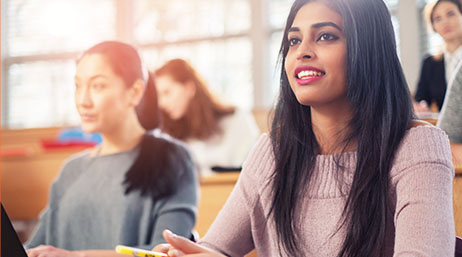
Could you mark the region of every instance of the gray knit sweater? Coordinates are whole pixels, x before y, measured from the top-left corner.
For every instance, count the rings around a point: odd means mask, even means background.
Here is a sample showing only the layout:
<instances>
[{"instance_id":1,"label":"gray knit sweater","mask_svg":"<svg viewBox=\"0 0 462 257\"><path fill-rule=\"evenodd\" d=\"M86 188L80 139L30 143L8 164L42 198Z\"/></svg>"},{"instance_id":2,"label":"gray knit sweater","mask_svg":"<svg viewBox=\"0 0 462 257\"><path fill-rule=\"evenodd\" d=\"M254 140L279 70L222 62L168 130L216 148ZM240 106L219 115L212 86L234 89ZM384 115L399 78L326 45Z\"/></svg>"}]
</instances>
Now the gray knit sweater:
<instances>
[{"instance_id":1,"label":"gray knit sweater","mask_svg":"<svg viewBox=\"0 0 462 257\"><path fill-rule=\"evenodd\" d=\"M133 246L146 249L150 249L157 244L164 242L161 232L167 228L186 237L190 235L195 223L197 208L198 184L192 162L188 160L190 169L183 173L178 181L178 190L171 196L154 201L151 197L141 196L138 190L125 195L123 182L126 173L138 155L139 151L139 146L129 151L101 156L90 156L89 150L73 157L65 164L59 176L51 188L49 203L46 209L41 213L40 222L33 236L25 247L30 248L44 244L70 250L97 249L113 249L118 244Z\"/></svg>"},{"instance_id":2,"label":"gray knit sweater","mask_svg":"<svg viewBox=\"0 0 462 257\"><path fill-rule=\"evenodd\" d=\"M446 94L445 99L446 99L442 108L441 114L438 121L438 126L442 128L448 135L451 141L455 143L462 143L462 62L460 62L454 72L453 79L450 81L449 90Z\"/></svg>"}]
</instances>

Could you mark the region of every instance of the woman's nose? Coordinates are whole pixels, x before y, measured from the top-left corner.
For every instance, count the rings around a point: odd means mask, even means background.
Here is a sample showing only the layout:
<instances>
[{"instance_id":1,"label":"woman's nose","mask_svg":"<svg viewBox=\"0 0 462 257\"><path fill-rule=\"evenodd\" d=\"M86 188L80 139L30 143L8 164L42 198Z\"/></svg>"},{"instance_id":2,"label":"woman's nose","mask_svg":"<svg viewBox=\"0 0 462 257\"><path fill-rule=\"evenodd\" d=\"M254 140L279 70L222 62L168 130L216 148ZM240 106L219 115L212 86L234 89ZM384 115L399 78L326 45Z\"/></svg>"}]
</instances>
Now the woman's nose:
<instances>
[{"instance_id":1,"label":"woman's nose","mask_svg":"<svg viewBox=\"0 0 462 257\"><path fill-rule=\"evenodd\" d=\"M77 104L83 106L87 107L92 105L91 95L90 94L90 90L87 88L81 88L76 91L77 97Z\"/></svg>"},{"instance_id":2,"label":"woman's nose","mask_svg":"<svg viewBox=\"0 0 462 257\"><path fill-rule=\"evenodd\" d=\"M297 54L297 58L298 60L307 59L311 59L315 57L315 54L313 50L311 45L307 43L303 43L299 46Z\"/></svg>"}]
</instances>

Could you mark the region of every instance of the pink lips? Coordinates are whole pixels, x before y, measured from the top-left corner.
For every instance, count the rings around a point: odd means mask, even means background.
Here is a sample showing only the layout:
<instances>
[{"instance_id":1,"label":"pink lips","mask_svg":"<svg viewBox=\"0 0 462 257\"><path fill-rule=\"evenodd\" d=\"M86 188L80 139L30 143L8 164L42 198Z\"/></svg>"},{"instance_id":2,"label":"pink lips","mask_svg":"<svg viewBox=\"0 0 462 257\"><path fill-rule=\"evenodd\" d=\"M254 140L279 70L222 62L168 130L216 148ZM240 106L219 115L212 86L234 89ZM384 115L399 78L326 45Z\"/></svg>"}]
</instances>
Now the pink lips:
<instances>
[{"instance_id":1,"label":"pink lips","mask_svg":"<svg viewBox=\"0 0 462 257\"><path fill-rule=\"evenodd\" d=\"M81 114L83 115L79 115L81 116L81 120L84 121L92 121L96 119L96 115L86 114Z\"/></svg>"},{"instance_id":2,"label":"pink lips","mask_svg":"<svg viewBox=\"0 0 462 257\"><path fill-rule=\"evenodd\" d=\"M296 80L299 85L307 85L319 80L322 79L325 74L325 72L312 66L302 65L303 66L299 66L295 69L294 73ZM314 76L306 78L300 79L302 78L298 78L298 74L303 71L311 71L318 72L322 74L321 76Z\"/></svg>"}]
</instances>

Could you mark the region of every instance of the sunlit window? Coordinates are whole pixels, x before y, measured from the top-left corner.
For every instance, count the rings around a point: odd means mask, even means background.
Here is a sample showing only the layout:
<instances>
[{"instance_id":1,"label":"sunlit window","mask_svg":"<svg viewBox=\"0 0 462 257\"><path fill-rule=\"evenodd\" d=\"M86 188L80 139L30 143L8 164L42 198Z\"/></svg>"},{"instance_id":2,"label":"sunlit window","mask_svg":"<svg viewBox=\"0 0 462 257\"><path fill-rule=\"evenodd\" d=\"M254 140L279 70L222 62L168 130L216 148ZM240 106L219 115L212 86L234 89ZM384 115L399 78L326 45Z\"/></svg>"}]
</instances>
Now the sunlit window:
<instances>
[{"instance_id":1,"label":"sunlit window","mask_svg":"<svg viewBox=\"0 0 462 257\"><path fill-rule=\"evenodd\" d=\"M182 0L139 0L134 1L135 7L135 38L138 42L143 43L166 41L176 41L180 40L214 36L222 36L228 34L247 32L250 27L250 6L248 0L190 0L186 1Z\"/></svg>"},{"instance_id":2,"label":"sunlit window","mask_svg":"<svg viewBox=\"0 0 462 257\"><path fill-rule=\"evenodd\" d=\"M116 13L115 2L111 0L39 0L11 0L2 2L2 10L5 20L2 25L2 127L21 128L74 125L79 121L73 102L73 79L75 71L75 59L80 51L100 41L111 39L116 37Z\"/></svg>"},{"instance_id":3,"label":"sunlit window","mask_svg":"<svg viewBox=\"0 0 462 257\"><path fill-rule=\"evenodd\" d=\"M72 51L79 51L86 48L91 45L102 40L114 38L116 33L115 26L115 6L113 0L64 0L12 0L10 1L4 1L7 15L6 33L7 39L7 52L8 56L20 56L27 55L56 53Z\"/></svg>"},{"instance_id":4,"label":"sunlit window","mask_svg":"<svg viewBox=\"0 0 462 257\"><path fill-rule=\"evenodd\" d=\"M114 0L11 0L2 2L3 20L7 21L2 25L2 67L3 71L2 86L2 127L21 128L72 125L77 125L79 121L73 102L73 79L75 71L75 60L80 52L94 44L106 40L120 40L131 43L138 47L148 68L153 71L171 58L185 58L195 66L209 84L213 92L226 102L249 110L253 107L252 43L250 38L251 18L250 0L169 0L140 0L129 2Z\"/></svg>"},{"instance_id":5,"label":"sunlit window","mask_svg":"<svg viewBox=\"0 0 462 257\"><path fill-rule=\"evenodd\" d=\"M6 92L8 96L7 104L8 110L8 125L11 127L38 127L56 125L57 120L62 125L68 125L77 124L79 119L75 110L73 97L74 85L73 79L75 71L75 63L72 61L55 61L49 62L43 61L14 64L8 68L8 87Z\"/></svg>"},{"instance_id":6,"label":"sunlit window","mask_svg":"<svg viewBox=\"0 0 462 257\"><path fill-rule=\"evenodd\" d=\"M75 60L81 52L96 43L106 40L119 40L133 44L138 48L148 69L153 70L172 58L185 58L194 65L208 83L212 91L227 103L246 109L257 107L269 107L279 92L280 68L277 63L283 28L294 0L138 0L134 1L108 0L2 0L2 126L12 128L44 127L49 126L78 125L79 121L73 103L73 79L75 71ZM390 10L399 46L399 21L397 17L398 0L385 0ZM435 42L432 38L422 48L434 49ZM263 51L252 51L262 46ZM264 13L263 20L258 14ZM262 27L264 36L260 36Z\"/></svg>"},{"instance_id":7,"label":"sunlit window","mask_svg":"<svg viewBox=\"0 0 462 257\"><path fill-rule=\"evenodd\" d=\"M249 37L251 22L250 4L248 0L191 0L187 1L181 0L166 1L158 0L140 0L135 2L135 39L138 43L147 66L154 70L170 59L177 58L187 59L198 70L208 83L212 91L227 103L235 105L245 109L251 109L253 105L252 62L252 44Z\"/></svg>"},{"instance_id":8,"label":"sunlit window","mask_svg":"<svg viewBox=\"0 0 462 257\"><path fill-rule=\"evenodd\" d=\"M271 34L269 36L270 48L269 46L270 65L270 69L268 72L268 76L270 76L271 88L271 92L274 100L276 99L279 92L280 86L280 75L281 67L279 62L279 51L281 46L283 34L283 30L292 5L294 1L288 0L271 0L269 4L269 10L270 14L269 18L271 30Z\"/></svg>"},{"instance_id":9,"label":"sunlit window","mask_svg":"<svg viewBox=\"0 0 462 257\"><path fill-rule=\"evenodd\" d=\"M141 52L149 67L159 67L168 60L175 58L182 58L187 60L195 67L208 83L211 90L226 103L235 104L242 108L251 109L253 102L253 93L251 63L252 59L251 44L250 40L246 37L240 37L236 38L219 40L206 40L193 43L187 43L175 45L169 45L160 49L142 49Z\"/></svg>"}]
</instances>

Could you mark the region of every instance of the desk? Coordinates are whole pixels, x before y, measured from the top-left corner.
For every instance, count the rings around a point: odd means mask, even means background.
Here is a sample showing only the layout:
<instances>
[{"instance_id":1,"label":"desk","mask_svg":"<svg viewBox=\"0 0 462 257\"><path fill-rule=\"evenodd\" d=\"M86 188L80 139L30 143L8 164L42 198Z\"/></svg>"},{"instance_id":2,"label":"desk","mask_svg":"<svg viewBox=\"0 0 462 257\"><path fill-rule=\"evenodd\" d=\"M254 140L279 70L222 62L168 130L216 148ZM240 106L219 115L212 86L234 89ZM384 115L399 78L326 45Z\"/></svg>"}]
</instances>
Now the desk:
<instances>
[{"instance_id":1,"label":"desk","mask_svg":"<svg viewBox=\"0 0 462 257\"><path fill-rule=\"evenodd\" d=\"M1 159L2 187L1 186L2 201L9 214L11 219L28 220L33 220L37 219L40 212L47 204L49 191L51 184L58 174L65 159L78 152L84 149L73 149L45 152L36 152L28 156L8 157Z\"/></svg>"},{"instance_id":2,"label":"desk","mask_svg":"<svg viewBox=\"0 0 462 257\"><path fill-rule=\"evenodd\" d=\"M1 194L2 200L12 219L37 219L39 213L44 207L48 200L49 187L59 171L64 160L73 154L82 150L77 148L63 149L56 151L42 151L39 146L40 139L47 138L54 138L61 128L49 128L45 129L17 130L10 131L2 129L1 140L2 147L31 147L30 155L1 158ZM196 229L202 237L215 218L231 192L239 176L239 173L222 173L214 176L203 178L201 182L201 199L199 203L199 214ZM462 236L462 164L455 164L456 170L456 176L454 180L453 197L456 231L458 236Z\"/></svg>"},{"instance_id":3,"label":"desk","mask_svg":"<svg viewBox=\"0 0 462 257\"><path fill-rule=\"evenodd\" d=\"M226 201L239 177L240 172L230 172L228 173L218 173L201 179L201 193L199 205L198 218L197 223L195 228L198 232L200 236L203 236L211 225ZM256 257L257 255L255 249L245 257Z\"/></svg>"},{"instance_id":4,"label":"desk","mask_svg":"<svg viewBox=\"0 0 462 257\"><path fill-rule=\"evenodd\" d=\"M215 174L207 177L201 178L200 197L198 213L198 218L196 226L196 229L200 236L206 235L205 234L219 212L226 201L232 190L239 176L240 172L231 172L227 173L223 173Z\"/></svg>"},{"instance_id":5,"label":"desk","mask_svg":"<svg viewBox=\"0 0 462 257\"><path fill-rule=\"evenodd\" d=\"M417 118L424 121L431 123L432 125L436 125L437 123L438 118L439 114L438 112L427 112L425 113L416 113Z\"/></svg>"}]
</instances>

